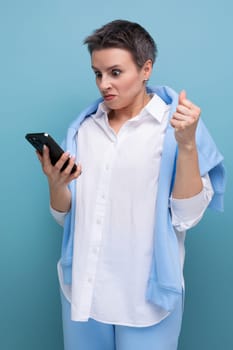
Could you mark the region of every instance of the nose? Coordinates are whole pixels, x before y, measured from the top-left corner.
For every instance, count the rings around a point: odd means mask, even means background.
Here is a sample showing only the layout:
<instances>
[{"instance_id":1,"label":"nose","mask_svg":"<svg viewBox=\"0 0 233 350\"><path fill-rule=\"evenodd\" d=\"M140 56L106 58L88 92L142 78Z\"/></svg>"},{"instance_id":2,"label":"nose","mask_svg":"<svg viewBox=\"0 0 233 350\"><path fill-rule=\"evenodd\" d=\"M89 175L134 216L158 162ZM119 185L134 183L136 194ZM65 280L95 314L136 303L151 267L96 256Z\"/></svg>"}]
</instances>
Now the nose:
<instances>
[{"instance_id":1,"label":"nose","mask_svg":"<svg viewBox=\"0 0 233 350\"><path fill-rule=\"evenodd\" d=\"M102 75L102 76L97 82L98 86L102 93L103 92L104 92L110 89L111 87L111 82L110 78L106 75Z\"/></svg>"}]
</instances>

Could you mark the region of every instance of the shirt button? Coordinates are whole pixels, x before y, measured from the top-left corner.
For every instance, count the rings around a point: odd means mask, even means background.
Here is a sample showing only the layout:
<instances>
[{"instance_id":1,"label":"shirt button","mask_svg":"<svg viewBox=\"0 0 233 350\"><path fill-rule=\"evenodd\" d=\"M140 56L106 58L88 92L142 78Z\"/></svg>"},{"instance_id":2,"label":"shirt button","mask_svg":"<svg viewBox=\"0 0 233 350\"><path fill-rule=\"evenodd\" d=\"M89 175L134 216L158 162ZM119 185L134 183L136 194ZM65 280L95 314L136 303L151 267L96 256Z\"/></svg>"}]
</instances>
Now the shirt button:
<instances>
[{"instance_id":1,"label":"shirt button","mask_svg":"<svg viewBox=\"0 0 233 350\"><path fill-rule=\"evenodd\" d=\"M109 164L106 164L105 167L106 170L109 170Z\"/></svg>"},{"instance_id":2,"label":"shirt button","mask_svg":"<svg viewBox=\"0 0 233 350\"><path fill-rule=\"evenodd\" d=\"M88 279L88 283L91 284L93 280L90 276Z\"/></svg>"},{"instance_id":3,"label":"shirt button","mask_svg":"<svg viewBox=\"0 0 233 350\"><path fill-rule=\"evenodd\" d=\"M98 225L101 224L101 219L99 218L97 218L96 222Z\"/></svg>"}]
</instances>

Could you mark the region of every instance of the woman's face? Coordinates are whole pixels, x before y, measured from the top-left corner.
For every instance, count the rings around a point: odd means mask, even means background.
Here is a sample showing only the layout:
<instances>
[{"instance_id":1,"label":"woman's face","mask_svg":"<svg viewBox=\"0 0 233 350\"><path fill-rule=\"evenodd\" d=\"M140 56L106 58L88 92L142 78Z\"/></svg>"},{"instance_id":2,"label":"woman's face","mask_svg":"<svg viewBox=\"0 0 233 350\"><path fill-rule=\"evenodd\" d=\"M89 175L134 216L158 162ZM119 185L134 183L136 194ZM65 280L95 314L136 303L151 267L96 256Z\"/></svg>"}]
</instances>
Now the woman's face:
<instances>
[{"instance_id":1,"label":"woman's face","mask_svg":"<svg viewBox=\"0 0 233 350\"><path fill-rule=\"evenodd\" d=\"M149 78L152 69L152 65L150 60L147 61L141 69L135 64L129 51L117 48L106 48L108 49L94 50L92 54L92 67L96 77L96 83L99 90L104 99L105 103L110 109L115 110L123 109L136 106L140 104L145 95L145 80Z\"/></svg>"}]
</instances>

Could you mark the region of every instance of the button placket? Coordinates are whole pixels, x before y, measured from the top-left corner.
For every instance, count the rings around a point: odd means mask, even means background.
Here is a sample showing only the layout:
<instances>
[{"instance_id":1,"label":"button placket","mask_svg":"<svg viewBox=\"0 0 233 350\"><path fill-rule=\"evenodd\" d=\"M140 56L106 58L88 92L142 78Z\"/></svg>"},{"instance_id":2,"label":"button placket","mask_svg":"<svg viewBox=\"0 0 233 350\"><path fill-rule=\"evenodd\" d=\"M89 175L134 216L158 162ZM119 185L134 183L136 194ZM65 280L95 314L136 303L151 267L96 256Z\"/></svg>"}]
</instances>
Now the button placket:
<instances>
[{"instance_id":1,"label":"button placket","mask_svg":"<svg viewBox=\"0 0 233 350\"><path fill-rule=\"evenodd\" d=\"M108 191L110 180L112 163L113 163L116 150L115 144L112 141L109 147L109 151L106 155L103 164L104 164L102 174L99 185L97 191L97 195L95 205L95 211L94 215L95 219L92 230L91 237L91 241L89 247L89 251L87 259L88 264L86 270L86 282L83 289L81 298L82 302L80 306L84 315L89 314L91 307L93 294L94 292L95 278L102 240L103 231L107 200Z\"/></svg>"}]
</instances>

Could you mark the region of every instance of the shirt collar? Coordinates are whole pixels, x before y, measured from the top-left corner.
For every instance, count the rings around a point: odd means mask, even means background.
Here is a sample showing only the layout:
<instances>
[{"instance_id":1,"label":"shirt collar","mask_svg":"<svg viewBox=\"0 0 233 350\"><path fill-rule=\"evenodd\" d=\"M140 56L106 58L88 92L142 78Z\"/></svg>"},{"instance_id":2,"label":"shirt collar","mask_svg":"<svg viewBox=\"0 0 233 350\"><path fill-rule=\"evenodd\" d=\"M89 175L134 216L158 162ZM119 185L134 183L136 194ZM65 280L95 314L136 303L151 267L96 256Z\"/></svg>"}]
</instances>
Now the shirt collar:
<instances>
[{"instance_id":1,"label":"shirt collar","mask_svg":"<svg viewBox=\"0 0 233 350\"><path fill-rule=\"evenodd\" d=\"M140 113L140 115L150 114L153 118L154 118L160 123L161 123L165 113L170 109L170 105L167 105L157 94L153 94L152 97L145 107L144 107Z\"/></svg>"},{"instance_id":2,"label":"shirt collar","mask_svg":"<svg viewBox=\"0 0 233 350\"><path fill-rule=\"evenodd\" d=\"M108 114L110 110L105 104L104 102L100 102L97 109L96 113L92 116L94 119L98 119L102 117L104 115Z\"/></svg>"},{"instance_id":3,"label":"shirt collar","mask_svg":"<svg viewBox=\"0 0 233 350\"><path fill-rule=\"evenodd\" d=\"M170 109L170 105L168 105L156 94L150 94L153 96L147 104L141 111L137 117L136 115L133 119L140 119L149 114L150 115L160 123L161 123L165 113ZM110 110L105 104L104 102L100 102L96 112L93 116L94 119L98 119L102 117L104 116L102 115L107 115Z\"/></svg>"}]
</instances>

